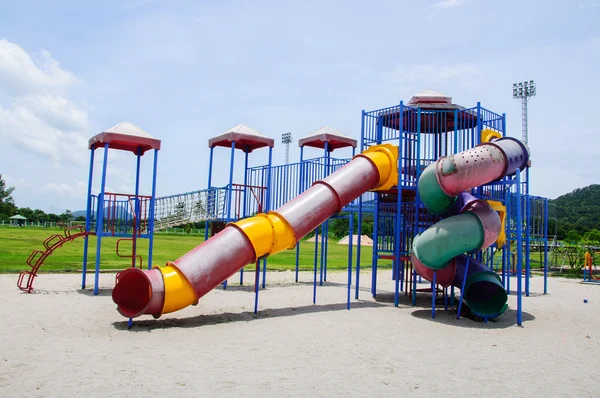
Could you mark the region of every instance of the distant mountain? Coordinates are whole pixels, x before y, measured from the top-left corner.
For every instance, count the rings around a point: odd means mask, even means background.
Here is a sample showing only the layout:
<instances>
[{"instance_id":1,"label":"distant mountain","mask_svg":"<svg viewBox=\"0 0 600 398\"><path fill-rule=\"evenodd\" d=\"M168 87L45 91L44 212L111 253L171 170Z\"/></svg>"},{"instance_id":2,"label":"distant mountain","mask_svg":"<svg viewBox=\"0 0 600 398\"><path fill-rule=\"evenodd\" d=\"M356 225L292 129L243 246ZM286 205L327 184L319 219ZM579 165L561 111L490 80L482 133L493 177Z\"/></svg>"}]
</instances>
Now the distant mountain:
<instances>
[{"instance_id":1,"label":"distant mountain","mask_svg":"<svg viewBox=\"0 0 600 398\"><path fill-rule=\"evenodd\" d=\"M72 212L74 218L80 217L85 217L86 215L86 210L77 210Z\"/></svg>"},{"instance_id":2,"label":"distant mountain","mask_svg":"<svg viewBox=\"0 0 600 398\"><path fill-rule=\"evenodd\" d=\"M115 207L107 206L104 209L104 217L107 218L107 214L111 211L111 218L116 215L116 218L123 218L128 217L129 219L133 218L133 213L130 209L128 205L120 205ZM74 218L82 217L86 217L86 210L78 210L72 212ZM93 212L93 213L95 217L95 212Z\"/></svg>"},{"instance_id":3,"label":"distant mountain","mask_svg":"<svg viewBox=\"0 0 600 398\"><path fill-rule=\"evenodd\" d=\"M556 216L559 228L559 236L561 228L565 232L574 229L582 234L592 229L600 230L600 184L594 184L583 188L579 188L567 194L560 196L553 200L549 200L551 216Z\"/></svg>"}]
</instances>

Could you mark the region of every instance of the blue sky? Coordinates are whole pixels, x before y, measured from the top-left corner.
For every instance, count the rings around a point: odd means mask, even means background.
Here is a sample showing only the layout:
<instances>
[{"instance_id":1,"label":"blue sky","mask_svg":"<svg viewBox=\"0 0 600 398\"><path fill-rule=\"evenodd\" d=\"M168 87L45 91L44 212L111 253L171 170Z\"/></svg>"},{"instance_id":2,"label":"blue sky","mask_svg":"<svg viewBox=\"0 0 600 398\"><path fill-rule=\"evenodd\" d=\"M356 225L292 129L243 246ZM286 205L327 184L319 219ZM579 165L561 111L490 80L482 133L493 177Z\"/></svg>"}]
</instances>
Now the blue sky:
<instances>
[{"instance_id":1,"label":"blue sky","mask_svg":"<svg viewBox=\"0 0 600 398\"><path fill-rule=\"evenodd\" d=\"M15 189L16 204L51 211L84 209L88 163L87 139L97 133L122 121L132 122L164 141L159 157L158 196L203 188L207 186L208 139L240 123L246 124L277 140L274 163L283 163L284 151L279 138L282 132L291 131L295 140L327 124L355 138L360 138L360 109L375 109L395 104L428 87L453 97L455 103L471 107L479 101L490 110L507 113L509 135L520 137L520 103L511 97L512 82L535 78L539 95L530 101L530 145L533 158L532 193L552 198L588 184L600 183L599 129L595 119L600 83L596 75L600 62L600 1L544 1L491 1L464 0L426 1L156 1L133 0L94 2L66 1L43 2L0 0L0 172ZM107 187L114 191L133 191L134 156L111 151ZM152 159L144 157L142 190L148 192ZM226 184L225 167L216 167L215 185ZM266 162L266 150L251 155L253 165ZM216 152L218 166L227 163L228 153L225 149ZM290 158L298 159L299 149L293 144Z\"/></svg>"}]
</instances>

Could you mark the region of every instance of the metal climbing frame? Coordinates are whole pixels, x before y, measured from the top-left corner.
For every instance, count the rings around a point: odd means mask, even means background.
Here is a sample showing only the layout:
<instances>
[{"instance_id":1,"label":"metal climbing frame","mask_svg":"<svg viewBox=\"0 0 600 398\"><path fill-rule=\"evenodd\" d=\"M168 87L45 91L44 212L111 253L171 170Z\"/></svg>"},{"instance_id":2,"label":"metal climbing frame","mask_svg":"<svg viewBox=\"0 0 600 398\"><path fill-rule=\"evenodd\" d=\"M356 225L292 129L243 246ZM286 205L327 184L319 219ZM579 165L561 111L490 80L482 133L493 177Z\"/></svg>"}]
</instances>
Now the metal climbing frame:
<instances>
[{"instance_id":1,"label":"metal climbing frame","mask_svg":"<svg viewBox=\"0 0 600 398\"><path fill-rule=\"evenodd\" d=\"M374 215L371 294L376 297L378 260L392 260L392 278L395 282L394 301L398 306L400 292L408 274L412 274L410 287L413 305L416 305L416 291L427 290L435 294L439 289L432 283L430 289L417 289L417 275L415 271L407 272L411 267L409 259L413 238L439 220L424 208L417 189L417 182L423 170L439 158L463 151L480 144L483 130L491 130L505 136L505 116L485 109L478 103L476 107L466 108L455 106L451 109L422 106L407 106L401 101L399 105L367 112L363 110L361 132L361 151L373 145L388 143L399 146L398 186L386 192L376 192L373 209ZM516 180L509 178L473 189L470 193L481 198L500 202L508 208L506 228L509 239L518 237L525 242L524 253L527 275L530 265L528 248L532 234L543 239L545 247L544 269L547 269L547 201L535 202L533 214L530 209L531 199L529 195L528 178L524 176L521 189L516 190ZM527 223L520 223L531 227L522 229L522 233L509 235L514 229L516 215L511 218L510 195L514 203L520 203ZM506 247L501 252L503 276L507 269ZM358 206L359 228L365 208ZM509 289L510 279L503 277L504 284ZM480 252L474 255L481 260L485 253ZM529 293L529 283L527 278L525 291ZM489 252L499 251L498 247L492 247ZM492 269L495 265L491 259L489 265ZM360 249L360 230L357 244ZM361 263L359 250L357 263ZM433 305L432 314L436 314Z\"/></svg>"},{"instance_id":2,"label":"metal climbing frame","mask_svg":"<svg viewBox=\"0 0 600 398\"><path fill-rule=\"evenodd\" d=\"M119 251L120 257L126 257L131 259L131 264L134 268L140 259L137 247L137 239L143 238L149 240L149 245L147 261L149 270L152 266L152 256L154 236L156 180L158 157L161 141L155 138L140 128L129 123L121 123L96 135L89 140L90 157L85 230L83 262L82 267L82 290L86 287L89 235L96 234L96 244L94 278L94 295L99 293L99 279L102 241L103 237L119 237L121 242L125 239L131 241L131 254L125 254ZM133 153L136 157L135 185L133 193L111 193L106 191L108 157L110 149L124 151ZM151 195L140 195L140 185L141 157L148 151L154 152ZM94 170L94 157L97 149L103 149L100 190L97 194L92 193Z\"/></svg>"}]
</instances>

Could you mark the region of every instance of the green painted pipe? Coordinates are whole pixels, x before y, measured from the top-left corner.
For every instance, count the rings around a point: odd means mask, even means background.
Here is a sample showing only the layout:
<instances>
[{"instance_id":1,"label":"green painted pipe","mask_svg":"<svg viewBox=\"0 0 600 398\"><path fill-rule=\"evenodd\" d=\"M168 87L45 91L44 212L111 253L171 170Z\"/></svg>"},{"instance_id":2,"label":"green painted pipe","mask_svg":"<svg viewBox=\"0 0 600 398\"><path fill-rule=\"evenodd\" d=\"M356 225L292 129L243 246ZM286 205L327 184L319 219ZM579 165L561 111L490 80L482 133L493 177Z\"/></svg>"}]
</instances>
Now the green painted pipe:
<instances>
[{"instance_id":1,"label":"green painted pipe","mask_svg":"<svg viewBox=\"0 0 600 398\"><path fill-rule=\"evenodd\" d=\"M419 179L418 186L418 191L421 199L429 211L436 214L442 213L452 205L458 198L447 195L441 188L438 182L436 174L436 163L432 163L423 171Z\"/></svg>"},{"instance_id":2,"label":"green painted pipe","mask_svg":"<svg viewBox=\"0 0 600 398\"><path fill-rule=\"evenodd\" d=\"M441 220L425 231L414 238L412 248L415 255L424 265L432 269L437 270L443 269L455 257L464 253L476 251L480 249L484 242L484 229L479 218L474 214L470 212L465 213Z\"/></svg>"}]
</instances>

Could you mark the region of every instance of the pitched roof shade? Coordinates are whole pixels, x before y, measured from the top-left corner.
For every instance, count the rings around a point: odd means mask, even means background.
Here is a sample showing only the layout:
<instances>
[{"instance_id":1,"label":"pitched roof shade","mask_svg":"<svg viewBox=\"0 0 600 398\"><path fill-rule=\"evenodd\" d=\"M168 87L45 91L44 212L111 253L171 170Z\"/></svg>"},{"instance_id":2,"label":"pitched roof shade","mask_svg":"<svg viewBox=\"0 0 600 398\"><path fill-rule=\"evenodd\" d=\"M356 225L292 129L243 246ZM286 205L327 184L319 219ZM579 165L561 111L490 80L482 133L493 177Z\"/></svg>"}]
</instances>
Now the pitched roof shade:
<instances>
[{"instance_id":1,"label":"pitched roof shade","mask_svg":"<svg viewBox=\"0 0 600 398\"><path fill-rule=\"evenodd\" d=\"M9 217L9 219L20 220L27 220L27 218L19 214Z\"/></svg>"},{"instance_id":2,"label":"pitched roof shade","mask_svg":"<svg viewBox=\"0 0 600 398\"><path fill-rule=\"evenodd\" d=\"M299 147L307 146L324 149L327 141L329 152L339 148L350 147L357 148L357 141L335 129L329 126L325 126L302 138L298 142Z\"/></svg>"},{"instance_id":3,"label":"pitched roof shade","mask_svg":"<svg viewBox=\"0 0 600 398\"><path fill-rule=\"evenodd\" d=\"M417 132L417 124L418 114L415 109L420 109L420 133L442 133L450 131L473 128L477 126L477 117L476 113L452 102L452 98L433 90L425 89L413 96L407 104L409 106L403 109L402 120L402 127L403 131L412 132ZM394 107L379 113L382 118L383 126L398 130L400 127L400 116L398 108Z\"/></svg>"},{"instance_id":4,"label":"pitched roof shade","mask_svg":"<svg viewBox=\"0 0 600 398\"><path fill-rule=\"evenodd\" d=\"M95 149L103 146L108 143L109 148L114 149L130 151L136 154L139 147L142 155L147 151L153 149L160 149L161 145L161 140L155 138L142 129L128 122L123 122L92 137L89 141L89 149Z\"/></svg>"},{"instance_id":5,"label":"pitched roof shade","mask_svg":"<svg viewBox=\"0 0 600 398\"><path fill-rule=\"evenodd\" d=\"M274 139L265 136L256 130L243 124L239 124L220 135L212 138L208 140L209 148L213 148L217 146L226 147L231 147L231 143L235 141L235 148L249 153L256 149L264 147L274 147Z\"/></svg>"}]
</instances>

